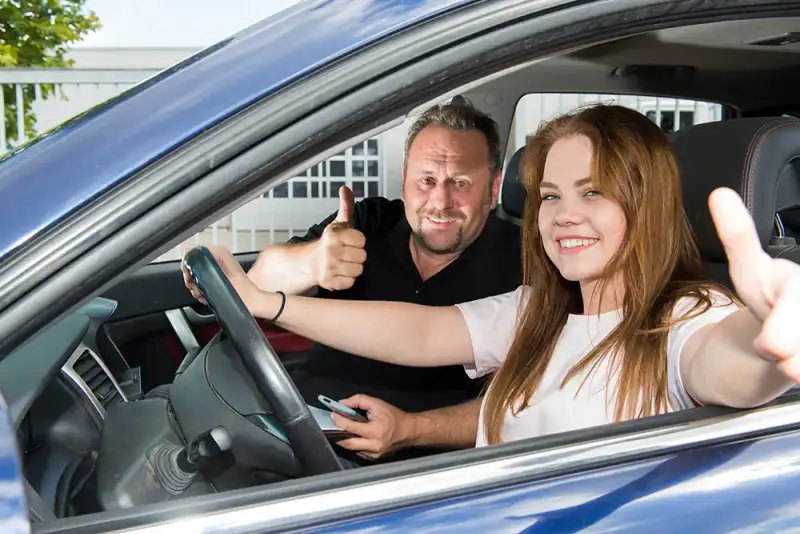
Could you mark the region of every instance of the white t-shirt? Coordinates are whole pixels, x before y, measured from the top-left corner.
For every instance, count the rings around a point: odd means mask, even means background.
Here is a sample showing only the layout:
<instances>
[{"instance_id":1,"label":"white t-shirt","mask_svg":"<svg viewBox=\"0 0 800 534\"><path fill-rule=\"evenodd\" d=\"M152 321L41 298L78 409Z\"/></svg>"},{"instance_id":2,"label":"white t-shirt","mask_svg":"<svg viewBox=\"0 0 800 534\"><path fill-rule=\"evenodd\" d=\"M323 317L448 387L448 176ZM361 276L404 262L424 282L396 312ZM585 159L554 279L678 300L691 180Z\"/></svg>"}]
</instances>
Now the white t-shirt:
<instances>
[{"instance_id":1,"label":"white t-shirt","mask_svg":"<svg viewBox=\"0 0 800 534\"><path fill-rule=\"evenodd\" d=\"M609 359L604 359L578 393L579 388L586 375L582 372L561 388L561 384L568 371L608 335L621 320L621 309L597 315L570 315L558 341L538 389L529 402L527 408L514 417L510 411L506 414L500 441L505 442L612 423L614 419L616 388L606 394ZM475 363L465 367L468 375L475 378L494 372L506 358L513 340L518 319L524 308L525 286L512 292L457 305L464 317L470 334ZM683 385L679 370L680 353L687 339L703 326L716 322L740 308L723 294L714 293L712 307L700 316L677 323L669 332L668 347L668 402L670 411L692 408L694 404ZM684 298L675 306L673 316L677 318L686 314L694 304L694 299ZM484 405L481 409L476 447L486 446L487 442L484 430Z\"/></svg>"}]
</instances>

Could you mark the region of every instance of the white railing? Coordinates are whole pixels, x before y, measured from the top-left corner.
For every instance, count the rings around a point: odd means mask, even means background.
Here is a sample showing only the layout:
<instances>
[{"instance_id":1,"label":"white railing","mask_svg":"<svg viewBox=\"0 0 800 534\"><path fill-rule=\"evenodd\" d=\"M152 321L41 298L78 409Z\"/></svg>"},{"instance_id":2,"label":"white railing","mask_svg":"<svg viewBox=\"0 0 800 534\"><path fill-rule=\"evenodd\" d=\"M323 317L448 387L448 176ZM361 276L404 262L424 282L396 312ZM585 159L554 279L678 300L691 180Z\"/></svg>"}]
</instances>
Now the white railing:
<instances>
[{"instance_id":1,"label":"white railing","mask_svg":"<svg viewBox=\"0 0 800 534\"><path fill-rule=\"evenodd\" d=\"M357 144L343 152L309 169L299 176L254 199L190 239L164 254L157 261L179 260L183 248L196 244L224 244L236 252L254 251L276 242L281 242L295 235L304 234L308 227L332 213L338 207L338 190L340 185L348 185L354 192L356 199L382 195L386 189L386 170L383 140L380 136ZM17 104L16 141L12 144L5 134L6 127L4 114L0 114L0 154L27 140L23 111L26 102L30 104L36 116L35 134L42 133L72 117L114 96L157 73L157 70L133 69L0 69L0 109L5 109L5 103ZM44 88L54 85L55 93L49 98L43 98ZM6 103L3 98L3 88L11 88L12 100Z\"/></svg>"},{"instance_id":2,"label":"white railing","mask_svg":"<svg viewBox=\"0 0 800 534\"><path fill-rule=\"evenodd\" d=\"M30 104L37 118L35 132L36 134L46 131L79 113L113 96L158 72L157 70L134 69L102 70L94 69L35 69L0 69L0 88L7 89L0 92L0 109L5 109L6 105L16 105L16 141L12 144L6 135L5 114L0 114L0 154L29 139L25 130L24 109L26 104ZM55 93L47 99L43 98L44 88L53 85ZM5 94L10 87L11 101L6 101Z\"/></svg>"}]
</instances>

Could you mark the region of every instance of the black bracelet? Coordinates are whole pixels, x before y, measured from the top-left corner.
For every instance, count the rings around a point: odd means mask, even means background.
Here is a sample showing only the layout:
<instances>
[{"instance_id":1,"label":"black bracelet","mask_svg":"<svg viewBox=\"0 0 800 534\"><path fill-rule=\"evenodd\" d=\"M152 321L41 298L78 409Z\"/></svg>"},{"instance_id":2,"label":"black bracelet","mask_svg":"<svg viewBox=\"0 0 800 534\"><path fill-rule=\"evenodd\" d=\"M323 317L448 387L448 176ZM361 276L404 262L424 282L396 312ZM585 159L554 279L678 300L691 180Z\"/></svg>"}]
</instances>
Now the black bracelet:
<instances>
[{"instance_id":1,"label":"black bracelet","mask_svg":"<svg viewBox=\"0 0 800 534\"><path fill-rule=\"evenodd\" d=\"M281 305L276 315L272 318L270 322L274 323L281 315L284 310L284 309L286 302L286 296L284 292L282 291L276 291L275 293L281 295L282 299Z\"/></svg>"}]
</instances>

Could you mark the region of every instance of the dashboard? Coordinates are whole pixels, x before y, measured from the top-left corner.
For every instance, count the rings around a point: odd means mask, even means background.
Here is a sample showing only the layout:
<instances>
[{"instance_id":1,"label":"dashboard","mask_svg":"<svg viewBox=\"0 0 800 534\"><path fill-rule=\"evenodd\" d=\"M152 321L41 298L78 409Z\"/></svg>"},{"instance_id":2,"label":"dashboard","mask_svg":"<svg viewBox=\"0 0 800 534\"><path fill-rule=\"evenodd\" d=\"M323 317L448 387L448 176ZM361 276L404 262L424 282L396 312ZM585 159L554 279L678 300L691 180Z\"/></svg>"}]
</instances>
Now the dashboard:
<instances>
[{"instance_id":1,"label":"dashboard","mask_svg":"<svg viewBox=\"0 0 800 534\"><path fill-rule=\"evenodd\" d=\"M108 410L113 406L142 396L138 369L130 369L105 329L105 324L116 308L116 302L102 298L96 298L54 323L21 346L0 363L0 385L17 435L26 482L42 508L41 515L60 517L93 511L97 503L82 497L92 494L87 484L98 460L101 437Z\"/></svg>"},{"instance_id":2,"label":"dashboard","mask_svg":"<svg viewBox=\"0 0 800 534\"><path fill-rule=\"evenodd\" d=\"M39 333L0 362L0 390L5 398L19 443L32 518L53 519L135 506L296 478L303 475L287 437L275 421L271 405L262 396L230 342L220 334L198 352L169 387L167 395L143 396L139 368L130 368L108 332L107 323L118 306L114 300L97 297ZM194 442L215 428L222 428L229 438L232 447L201 472L186 478L186 484L177 488L173 483L180 463L177 457L189 450ZM318 425L332 442L343 437L327 411L309 407Z\"/></svg>"}]
</instances>

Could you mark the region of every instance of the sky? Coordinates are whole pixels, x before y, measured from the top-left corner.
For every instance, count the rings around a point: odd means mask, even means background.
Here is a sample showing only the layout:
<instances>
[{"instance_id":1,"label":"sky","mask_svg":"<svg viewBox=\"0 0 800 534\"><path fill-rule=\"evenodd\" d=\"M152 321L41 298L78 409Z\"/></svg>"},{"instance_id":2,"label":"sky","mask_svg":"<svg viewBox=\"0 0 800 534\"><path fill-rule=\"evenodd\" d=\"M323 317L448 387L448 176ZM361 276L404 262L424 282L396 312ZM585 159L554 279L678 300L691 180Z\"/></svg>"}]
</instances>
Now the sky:
<instances>
[{"instance_id":1,"label":"sky","mask_svg":"<svg viewBox=\"0 0 800 534\"><path fill-rule=\"evenodd\" d=\"M296 4L299 0L87 0L86 7L97 14L104 28L86 37L80 46L101 46L202 47L211 45L267 17Z\"/></svg>"}]
</instances>

